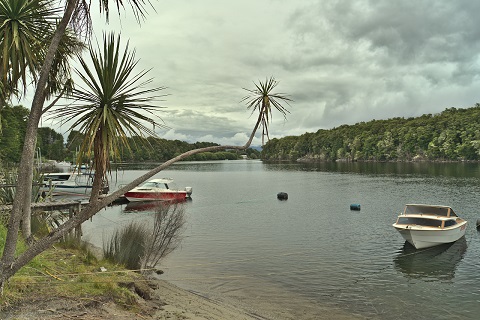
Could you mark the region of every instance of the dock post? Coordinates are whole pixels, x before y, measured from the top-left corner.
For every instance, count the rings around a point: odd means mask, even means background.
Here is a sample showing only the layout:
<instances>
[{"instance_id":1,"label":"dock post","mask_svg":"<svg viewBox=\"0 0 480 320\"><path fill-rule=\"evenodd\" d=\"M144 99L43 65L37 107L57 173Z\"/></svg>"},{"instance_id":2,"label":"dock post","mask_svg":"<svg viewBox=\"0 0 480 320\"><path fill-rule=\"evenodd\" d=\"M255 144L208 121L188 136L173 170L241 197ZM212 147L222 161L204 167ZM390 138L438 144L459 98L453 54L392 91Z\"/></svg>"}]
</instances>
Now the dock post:
<instances>
[{"instance_id":1,"label":"dock post","mask_svg":"<svg viewBox=\"0 0 480 320\"><path fill-rule=\"evenodd\" d=\"M82 234L81 224L76 227L75 230L75 238L80 241ZM77 206L77 207L74 214L78 214L81 210L81 202L79 199Z\"/></svg>"}]
</instances>

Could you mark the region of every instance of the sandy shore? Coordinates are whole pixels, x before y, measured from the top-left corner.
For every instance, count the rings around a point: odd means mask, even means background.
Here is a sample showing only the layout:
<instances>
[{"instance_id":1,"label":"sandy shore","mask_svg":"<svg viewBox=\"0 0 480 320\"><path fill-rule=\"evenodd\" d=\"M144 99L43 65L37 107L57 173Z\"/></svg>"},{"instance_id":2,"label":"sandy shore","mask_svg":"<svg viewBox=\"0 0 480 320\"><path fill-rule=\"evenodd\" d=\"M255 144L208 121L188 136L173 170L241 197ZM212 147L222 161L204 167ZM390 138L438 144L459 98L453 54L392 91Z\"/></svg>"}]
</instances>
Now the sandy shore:
<instances>
[{"instance_id":1,"label":"sandy shore","mask_svg":"<svg viewBox=\"0 0 480 320\"><path fill-rule=\"evenodd\" d=\"M238 320L259 320L282 319L292 320L309 319L355 320L367 318L358 315L347 314L340 310L323 307L313 302L309 304L305 301L294 299L281 306L270 303L268 296L258 297L251 310L260 309L258 314L235 305L222 301L213 300L178 287L164 280L153 279L145 283L141 282L148 293L145 298L137 297L138 309L133 312L127 310L116 304L108 297L102 297L75 299L67 297L54 297L38 295L38 299L34 299L12 307L11 309L0 311L0 320L8 319L23 320L71 319L94 320L105 319L128 320L138 319L151 320Z\"/></svg>"},{"instance_id":2,"label":"sandy shore","mask_svg":"<svg viewBox=\"0 0 480 320\"><path fill-rule=\"evenodd\" d=\"M248 319L263 320L271 320L275 319L288 320L311 320L315 319L330 320L365 320L366 318L360 315L350 314L338 309L322 306L317 303L294 297L287 303L280 306L271 302L268 296L263 296L256 299L255 305L248 309L254 310L257 309L259 314L247 311L234 305L221 301L212 300L185 290L181 289L170 283L160 280L156 291L159 295L159 299L167 303L162 309L157 311L155 319L171 319L176 320L185 319L202 320L206 319L211 320L244 320Z\"/></svg>"},{"instance_id":3,"label":"sandy shore","mask_svg":"<svg viewBox=\"0 0 480 320\"><path fill-rule=\"evenodd\" d=\"M134 319L179 320L215 320L236 319L240 320L265 319L248 313L231 305L208 299L188 291L179 288L172 284L162 280L153 280L148 283L155 289L150 291L148 299L138 298L140 308L135 312L128 311L115 304L109 299L71 299L67 297L42 297L37 300L23 303L8 310L0 311L0 319L28 320L33 319L81 319L86 320L109 319L130 320Z\"/></svg>"},{"instance_id":4,"label":"sandy shore","mask_svg":"<svg viewBox=\"0 0 480 320\"><path fill-rule=\"evenodd\" d=\"M203 297L179 288L172 284L165 281L160 280L157 282L158 288L155 292L160 300L166 303L162 308L162 310L158 310L155 315L156 319L172 319L176 320L185 319L199 320L208 319L215 320L236 319L241 320L260 319L264 318L246 312L233 306Z\"/></svg>"}]
</instances>

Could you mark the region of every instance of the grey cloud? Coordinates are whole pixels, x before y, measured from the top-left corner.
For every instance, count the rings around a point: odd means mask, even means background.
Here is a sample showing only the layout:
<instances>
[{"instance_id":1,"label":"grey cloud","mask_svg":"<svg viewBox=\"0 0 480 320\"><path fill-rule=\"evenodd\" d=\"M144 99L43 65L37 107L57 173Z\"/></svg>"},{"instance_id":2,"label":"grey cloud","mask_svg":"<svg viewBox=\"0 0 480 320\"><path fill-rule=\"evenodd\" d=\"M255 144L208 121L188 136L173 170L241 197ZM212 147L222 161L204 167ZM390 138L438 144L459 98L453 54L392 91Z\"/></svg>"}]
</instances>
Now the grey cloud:
<instances>
[{"instance_id":1,"label":"grey cloud","mask_svg":"<svg viewBox=\"0 0 480 320\"><path fill-rule=\"evenodd\" d=\"M224 142L248 136L255 119L240 101L247 94L242 88L253 88L253 83L273 75L279 81L278 92L290 94L293 100L287 122L279 114L275 114L270 131L273 138L363 121L401 116L407 117L439 112L446 107L468 107L478 101L480 36L480 20L476 16L480 10L480 1L403 0L336 0L314 1L251 0L237 1L205 0L201 1L166 0L157 6L157 13L151 13L140 27L129 17L120 24L115 24L112 17L111 29L122 32L122 37L130 40L131 48L136 47L141 69L152 69L150 75L154 77L154 85L168 86L165 92L170 94L160 105L167 107L159 114L173 130L161 132L169 137L179 137L193 141L202 137Z\"/></svg>"},{"instance_id":2,"label":"grey cloud","mask_svg":"<svg viewBox=\"0 0 480 320\"><path fill-rule=\"evenodd\" d=\"M371 43L372 50L379 49L387 51L388 56L405 63L445 62L470 60L472 52L478 51L479 45L478 31L480 23L476 16L480 8L480 4L473 1L415 1L367 1L368 9L360 10L358 4L363 2L350 2L358 5L334 6L327 16L332 24L349 40L354 41L364 39ZM341 16L346 16L346 19L337 19Z\"/></svg>"}]
</instances>

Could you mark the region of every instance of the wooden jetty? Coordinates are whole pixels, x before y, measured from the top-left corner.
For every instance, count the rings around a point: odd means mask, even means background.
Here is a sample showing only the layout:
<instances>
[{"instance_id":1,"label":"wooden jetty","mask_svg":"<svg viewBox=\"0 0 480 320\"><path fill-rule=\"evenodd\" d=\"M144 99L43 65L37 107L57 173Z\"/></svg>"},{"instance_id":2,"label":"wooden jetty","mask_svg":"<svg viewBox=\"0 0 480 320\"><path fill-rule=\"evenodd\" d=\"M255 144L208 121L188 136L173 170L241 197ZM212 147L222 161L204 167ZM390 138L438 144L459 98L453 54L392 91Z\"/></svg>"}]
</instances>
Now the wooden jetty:
<instances>
[{"instance_id":1,"label":"wooden jetty","mask_svg":"<svg viewBox=\"0 0 480 320\"><path fill-rule=\"evenodd\" d=\"M70 200L60 200L56 201L52 201L40 202L32 203L31 208L32 212L45 211L66 210L75 209L79 210L83 206L88 205L88 200L80 200L76 201ZM0 205L0 211L9 211L12 209L12 205Z\"/></svg>"},{"instance_id":2,"label":"wooden jetty","mask_svg":"<svg viewBox=\"0 0 480 320\"><path fill-rule=\"evenodd\" d=\"M80 199L76 200L68 199L59 200L40 202L36 202L31 204L31 208L32 212L46 211L65 210L71 210L80 211L82 207L88 205L89 203L88 199ZM126 198L120 197L112 202L112 204L123 204L127 202ZM12 209L12 205L0 205L0 212L5 211L9 211Z\"/></svg>"}]
</instances>

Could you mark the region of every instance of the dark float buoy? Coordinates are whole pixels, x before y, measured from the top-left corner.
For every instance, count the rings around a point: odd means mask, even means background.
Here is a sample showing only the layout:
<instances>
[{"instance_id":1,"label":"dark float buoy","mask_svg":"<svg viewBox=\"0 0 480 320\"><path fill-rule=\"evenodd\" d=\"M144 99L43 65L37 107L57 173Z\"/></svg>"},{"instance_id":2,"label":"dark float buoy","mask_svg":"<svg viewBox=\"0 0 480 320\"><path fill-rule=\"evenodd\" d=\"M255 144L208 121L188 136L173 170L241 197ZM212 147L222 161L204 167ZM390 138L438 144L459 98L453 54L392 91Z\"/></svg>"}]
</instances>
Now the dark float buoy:
<instances>
[{"instance_id":1,"label":"dark float buoy","mask_svg":"<svg viewBox=\"0 0 480 320\"><path fill-rule=\"evenodd\" d=\"M480 232L480 219L477 219L476 224L477 231L478 229Z\"/></svg>"},{"instance_id":2,"label":"dark float buoy","mask_svg":"<svg viewBox=\"0 0 480 320\"><path fill-rule=\"evenodd\" d=\"M284 192L279 192L277 195L277 199L282 200L287 200L288 198L288 194Z\"/></svg>"},{"instance_id":3,"label":"dark float buoy","mask_svg":"<svg viewBox=\"0 0 480 320\"><path fill-rule=\"evenodd\" d=\"M361 205L359 204L351 204L350 206L350 210L359 211L361 210Z\"/></svg>"}]
</instances>

